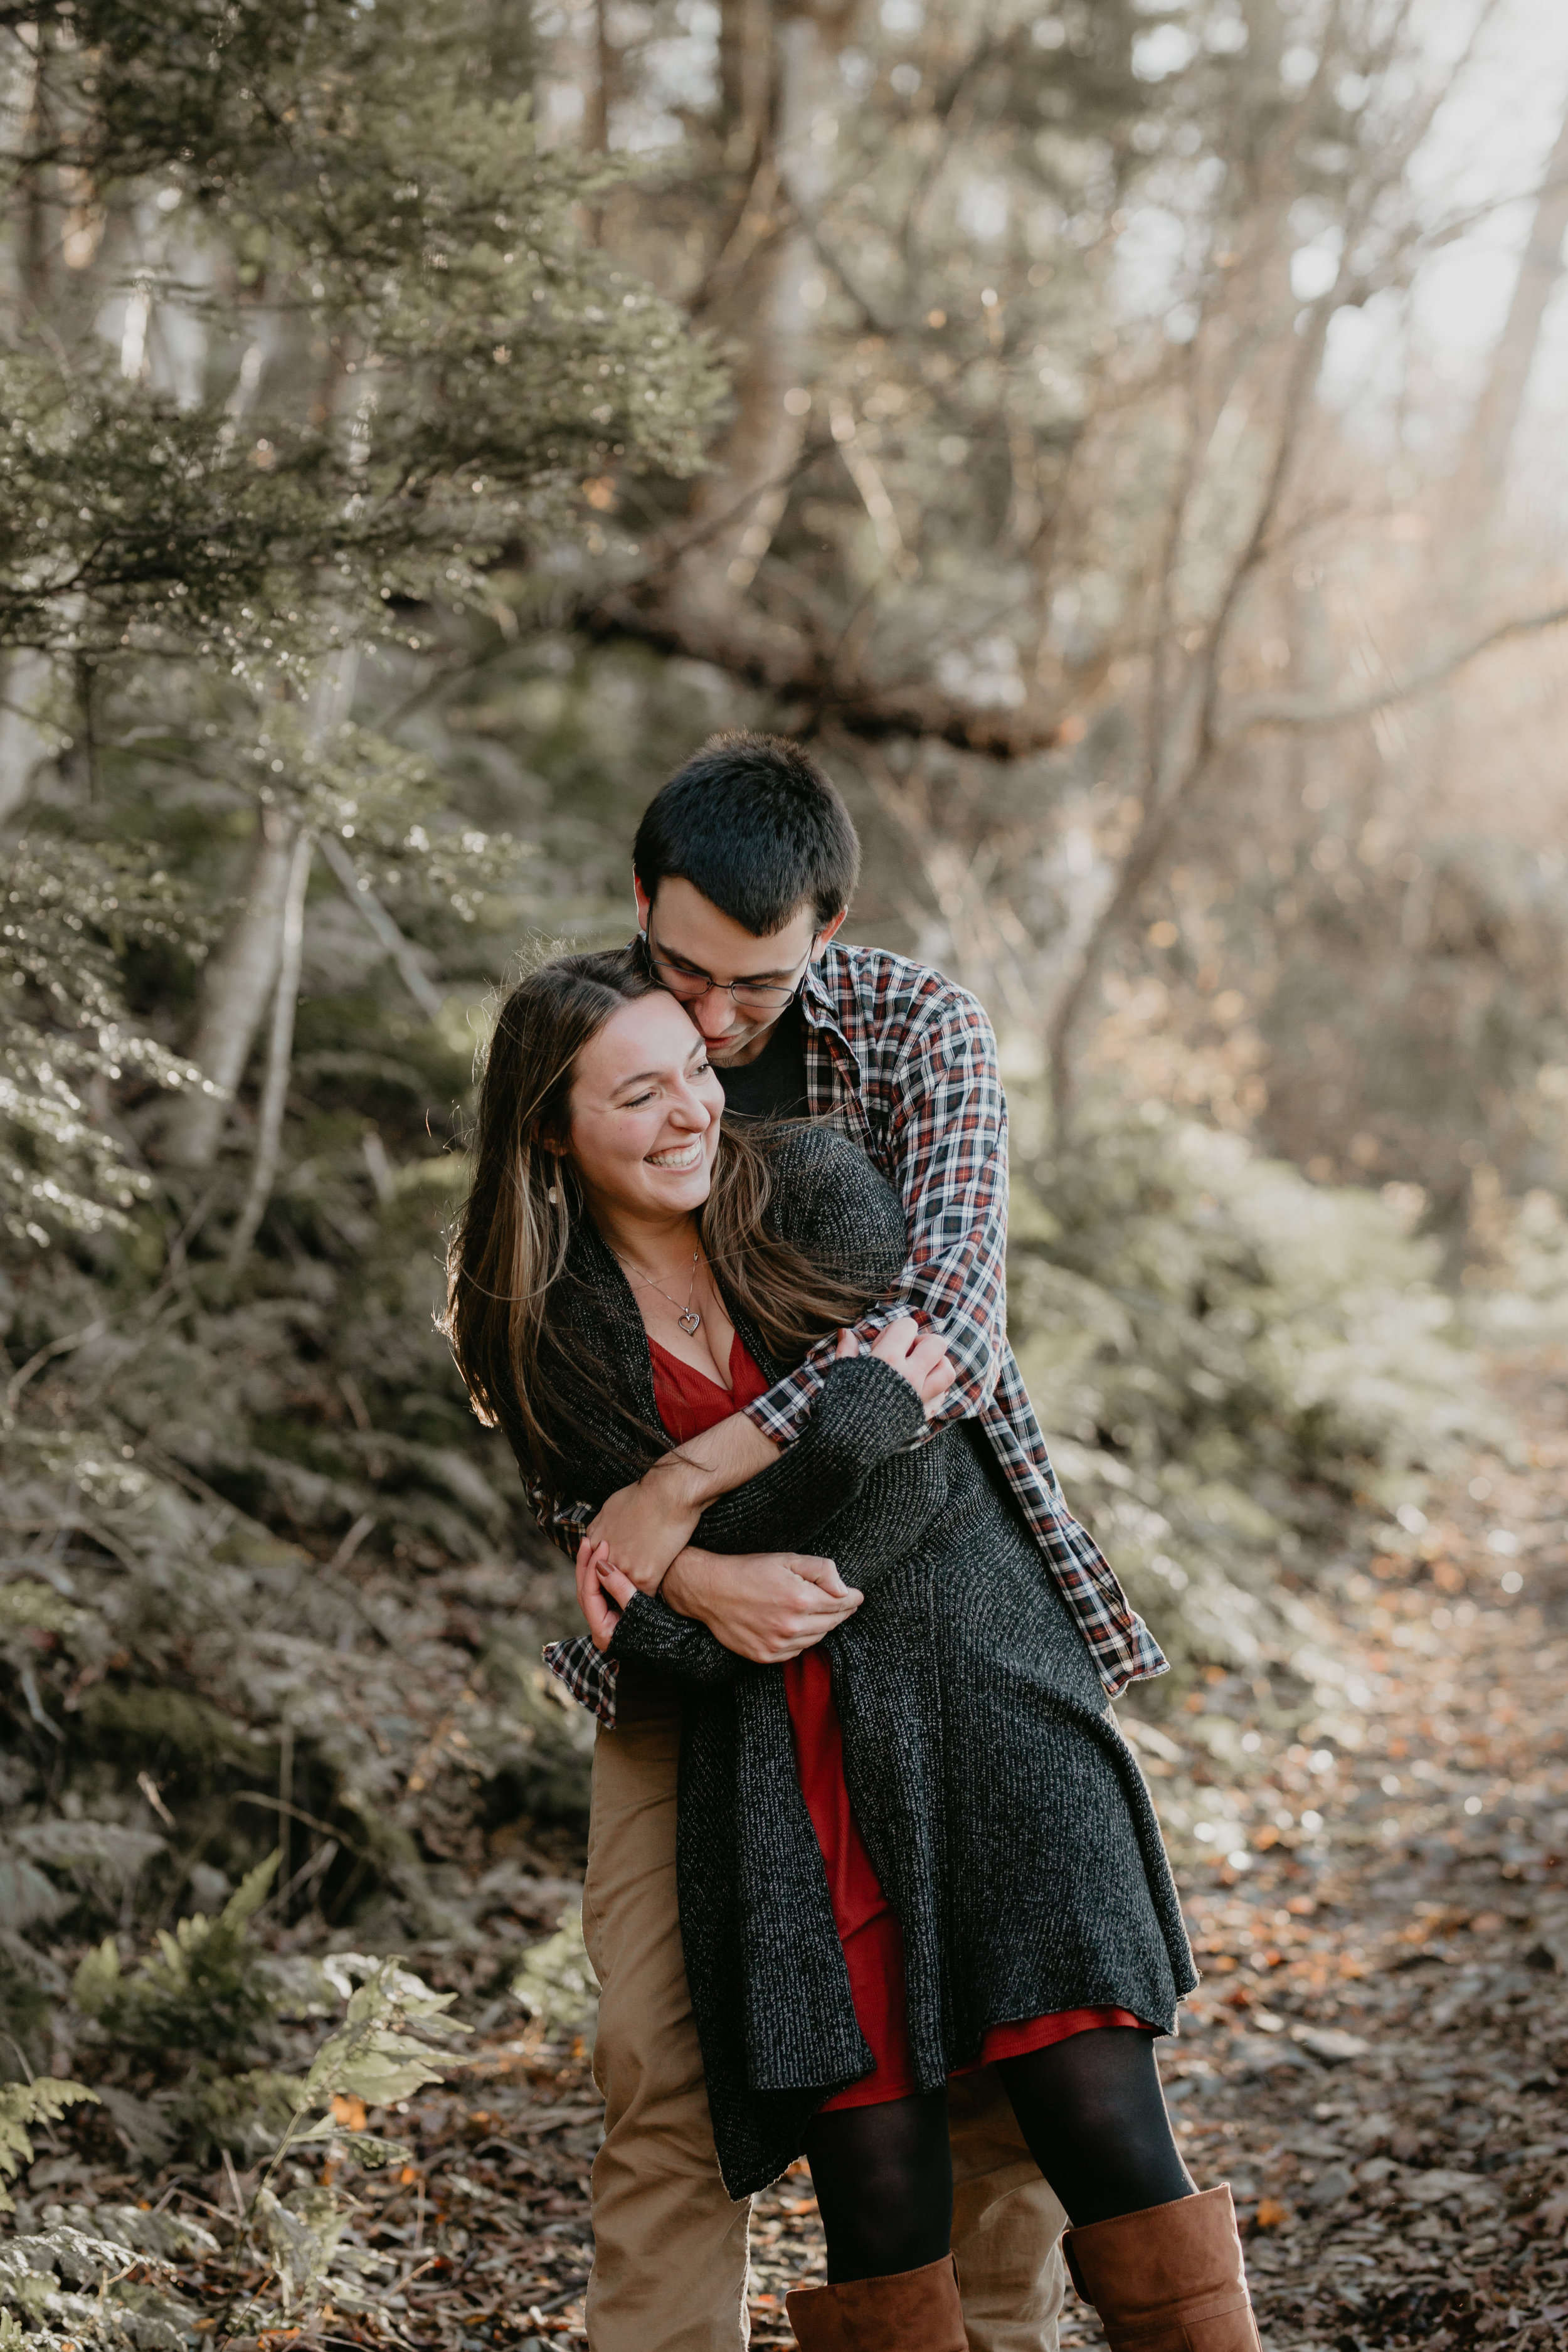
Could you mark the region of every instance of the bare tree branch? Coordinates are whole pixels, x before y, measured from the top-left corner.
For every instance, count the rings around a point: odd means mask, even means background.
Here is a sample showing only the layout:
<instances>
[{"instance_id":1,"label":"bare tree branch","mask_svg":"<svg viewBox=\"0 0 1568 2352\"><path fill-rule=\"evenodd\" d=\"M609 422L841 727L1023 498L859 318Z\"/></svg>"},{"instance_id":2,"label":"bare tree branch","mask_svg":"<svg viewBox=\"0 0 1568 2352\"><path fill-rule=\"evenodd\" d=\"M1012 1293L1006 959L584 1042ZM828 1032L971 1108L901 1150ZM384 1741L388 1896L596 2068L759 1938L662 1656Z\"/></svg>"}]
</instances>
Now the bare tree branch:
<instances>
[{"instance_id":1,"label":"bare tree branch","mask_svg":"<svg viewBox=\"0 0 1568 2352\"><path fill-rule=\"evenodd\" d=\"M340 841L327 833L318 839L322 856L349 899L395 965L406 989L429 1019L438 1014L443 1000L420 966L414 947L374 894Z\"/></svg>"},{"instance_id":2,"label":"bare tree branch","mask_svg":"<svg viewBox=\"0 0 1568 2352\"><path fill-rule=\"evenodd\" d=\"M1502 644L1568 624L1568 603L1534 614L1511 617L1405 679L1395 679L1359 696L1327 701L1302 695L1252 698L1234 705L1216 740L1226 744L1256 728L1325 729L1362 719L1439 687L1474 661Z\"/></svg>"},{"instance_id":3,"label":"bare tree branch","mask_svg":"<svg viewBox=\"0 0 1568 2352\"><path fill-rule=\"evenodd\" d=\"M868 454L858 443L853 410L847 398L835 394L829 402L831 429L844 462L869 518L882 555L902 579L913 577L921 568L903 541L893 506L880 472Z\"/></svg>"},{"instance_id":4,"label":"bare tree branch","mask_svg":"<svg viewBox=\"0 0 1568 2352\"><path fill-rule=\"evenodd\" d=\"M758 153L745 190L737 208L733 225L724 236L687 306L694 321L731 289L758 247L781 226L773 206L779 189L779 168L770 151L763 149Z\"/></svg>"},{"instance_id":5,"label":"bare tree branch","mask_svg":"<svg viewBox=\"0 0 1568 2352\"><path fill-rule=\"evenodd\" d=\"M846 293L861 313L865 323L876 333L890 339L916 322L910 315L885 312L828 238L817 210L786 176L785 184L794 212L805 232L819 259L838 279Z\"/></svg>"}]
</instances>

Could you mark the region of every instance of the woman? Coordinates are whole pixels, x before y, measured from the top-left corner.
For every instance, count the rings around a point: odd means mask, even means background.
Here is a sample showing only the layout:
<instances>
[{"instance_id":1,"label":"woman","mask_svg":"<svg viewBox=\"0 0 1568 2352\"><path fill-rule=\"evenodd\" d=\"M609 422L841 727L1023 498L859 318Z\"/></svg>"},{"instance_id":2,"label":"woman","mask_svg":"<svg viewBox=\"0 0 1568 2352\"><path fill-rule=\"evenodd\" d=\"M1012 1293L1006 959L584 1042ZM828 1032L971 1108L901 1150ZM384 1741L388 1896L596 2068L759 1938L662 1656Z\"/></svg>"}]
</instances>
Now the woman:
<instances>
[{"instance_id":1,"label":"woman","mask_svg":"<svg viewBox=\"0 0 1568 2352\"><path fill-rule=\"evenodd\" d=\"M733 2196L763 2188L805 2150L827 2237L828 2283L788 2298L802 2345L948 2352L964 2343L948 2241L952 2197L944 2103L951 2074L994 2064L1034 2155L1071 2216L1070 2264L1115 2345L1147 2352L1257 2352L1228 2189L1197 2194L1171 2137L1152 2050L1196 1979L1151 1802L1077 1629L965 1423L916 1442L951 1373L938 1341L900 1320L865 1356L845 1337L808 1427L768 1470L708 1508L694 1542L730 1555L792 1548L830 1552L865 1600L821 1644L784 1668L752 1665L619 1574L602 1548L585 1556L621 1610L611 1654L648 1662L679 1681L685 1701L679 1862L682 1938L721 2168ZM821 1128L733 1132L694 1024L627 952L557 958L523 981L501 1008L481 1092L474 1183L451 1254L447 1331L480 1416L504 1427L528 1478L597 1505L745 1403L896 1282L906 1247L898 1198L853 1146Z\"/></svg>"}]
</instances>

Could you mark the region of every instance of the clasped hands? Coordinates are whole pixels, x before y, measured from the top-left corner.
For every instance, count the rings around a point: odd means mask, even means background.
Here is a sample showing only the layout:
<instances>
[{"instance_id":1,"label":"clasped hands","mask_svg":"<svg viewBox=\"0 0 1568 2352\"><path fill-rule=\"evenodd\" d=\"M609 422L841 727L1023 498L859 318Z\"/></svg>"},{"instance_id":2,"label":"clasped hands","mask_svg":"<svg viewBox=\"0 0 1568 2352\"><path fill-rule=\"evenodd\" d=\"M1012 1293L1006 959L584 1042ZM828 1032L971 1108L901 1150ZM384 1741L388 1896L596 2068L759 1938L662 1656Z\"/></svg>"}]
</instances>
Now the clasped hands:
<instances>
[{"instance_id":1,"label":"clasped hands","mask_svg":"<svg viewBox=\"0 0 1568 2352\"><path fill-rule=\"evenodd\" d=\"M757 1664L780 1664L815 1645L859 1607L863 1595L842 1580L833 1560L791 1551L720 1556L691 1546L690 1538L706 1504L729 1488L678 1452L663 1458L643 1479L612 1495L594 1520L575 1556L577 1593L593 1640L601 1652L608 1646L622 1611L637 1592L661 1595L679 1613L702 1621L723 1646ZM941 1338L922 1333L912 1317L900 1317L879 1336L869 1352L892 1367L916 1389L929 1419L955 1377ZM774 1456L775 1448L747 1423L742 1430L758 1453L742 1475L748 1478ZM854 1332L841 1331L835 1353L839 1360L862 1352Z\"/></svg>"}]
</instances>

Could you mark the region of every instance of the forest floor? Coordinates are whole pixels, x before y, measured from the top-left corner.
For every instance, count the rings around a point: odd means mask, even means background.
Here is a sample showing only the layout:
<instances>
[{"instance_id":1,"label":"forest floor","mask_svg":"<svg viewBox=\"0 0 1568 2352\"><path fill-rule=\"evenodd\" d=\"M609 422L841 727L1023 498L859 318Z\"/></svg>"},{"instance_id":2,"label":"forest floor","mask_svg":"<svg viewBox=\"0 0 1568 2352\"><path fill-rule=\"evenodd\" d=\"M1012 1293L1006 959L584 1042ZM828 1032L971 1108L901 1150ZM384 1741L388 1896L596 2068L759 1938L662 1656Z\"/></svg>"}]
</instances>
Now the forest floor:
<instances>
[{"instance_id":1,"label":"forest floor","mask_svg":"<svg viewBox=\"0 0 1568 2352\"><path fill-rule=\"evenodd\" d=\"M1204 1979L1162 2062L1182 2143L1200 2187L1229 2179L1238 2205L1267 2352L1350 2352L1562 2345L1568 2334L1568 1353L1558 1349L1496 1368L1519 1436L1504 1455L1468 1460L1410 1521L1403 1549L1340 1560L1326 1591L1339 1676L1286 1705L1267 1678L1217 1673L1158 1731L1132 1726L1154 1788L1190 1825L1171 1841ZM340 2179L356 2200L344 2242L363 2249L365 2292L353 2314L329 2304L302 2327L247 2336L220 2273L181 2263L184 2290L207 2303L205 2341L273 2352L283 2343L439 2346L447 2352L578 2344L590 2241L586 2186L600 2116L583 2038L518 2024L515 2006L478 2000L484 1964L449 1949L409 1956L434 1979L468 1992L477 2029L459 2070L384 2123L411 2145L406 2165ZM803 2167L758 2201L753 2230L752 2343L788 2344L784 2289L822 2264L815 2209ZM169 2210L211 2210L243 2186L233 2174L169 2189ZM1092 2313L1069 2297L1063 2347L1101 2342Z\"/></svg>"}]
</instances>

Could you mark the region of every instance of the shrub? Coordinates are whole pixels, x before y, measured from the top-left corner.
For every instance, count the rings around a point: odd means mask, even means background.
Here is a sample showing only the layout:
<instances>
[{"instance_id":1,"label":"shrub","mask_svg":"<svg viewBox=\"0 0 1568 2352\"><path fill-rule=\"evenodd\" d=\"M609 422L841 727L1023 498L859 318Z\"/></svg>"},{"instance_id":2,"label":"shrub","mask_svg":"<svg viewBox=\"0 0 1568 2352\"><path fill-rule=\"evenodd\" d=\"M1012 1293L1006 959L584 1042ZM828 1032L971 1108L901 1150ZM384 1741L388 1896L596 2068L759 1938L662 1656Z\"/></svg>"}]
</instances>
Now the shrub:
<instances>
[{"instance_id":1,"label":"shrub","mask_svg":"<svg viewBox=\"0 0 1568 2352\"><path fill-rule=\"evenodd\" d=\"M172 2050L195 2052L211 2059L231 2060L251 2050L258 2029L275 2014L278 1996L259 1949L247 1938L247 1925L265 1899L281 1856L277 1851L249 1873L216 1918L209 1920L200 1912L157 1934L157 1952L147 1956L133 1977L124 1977L113 1937L87 1953L77 1969L71 1990L79 2009L97 2021L114 2043L134 2055L157 2058Z\"/></svg>"}]
</instances>

